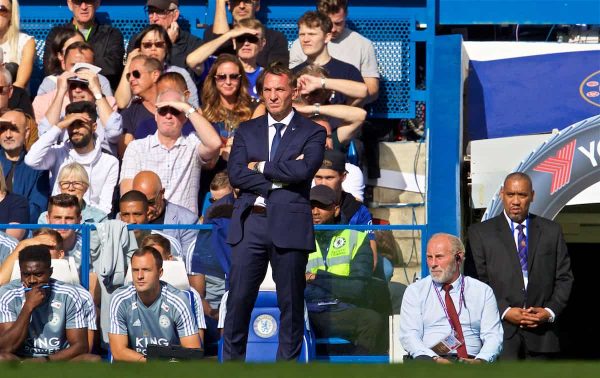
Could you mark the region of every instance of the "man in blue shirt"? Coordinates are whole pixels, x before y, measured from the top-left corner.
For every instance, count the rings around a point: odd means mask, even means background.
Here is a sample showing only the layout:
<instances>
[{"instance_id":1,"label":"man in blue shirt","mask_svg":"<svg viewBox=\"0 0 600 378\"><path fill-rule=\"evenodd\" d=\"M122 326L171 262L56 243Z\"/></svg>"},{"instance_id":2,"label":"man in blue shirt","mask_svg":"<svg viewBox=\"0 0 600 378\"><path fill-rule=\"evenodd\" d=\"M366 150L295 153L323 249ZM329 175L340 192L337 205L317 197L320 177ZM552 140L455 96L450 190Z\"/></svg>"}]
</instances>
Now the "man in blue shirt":
<instances>
[{"instance_id":1,"label":"man in blue shirt","mask_svg":"<svg viewBox=\"0 0 600 378\"><path fill-rule=\"evenodd\" d=\"M432 360L438 363L449 363L452 359L468 363L493 362L502 351L503 331L494 294L489 286L473 278L463 276L460 272L460 266L464 257L464 247L459 238L448 234L439 233L432 236L428 243L426 255L430 275L412 284L407 288L403 298L400 317L400 340L404 348L413 359L422 360Z\"/></svg>"},{"instance_id":2,"label":"man in blue shirt","mask_svg":"<svg viewBox=\"0 0 600 378\"><path fill-rule=\"evenodd\" d=\"M42 212L46 210L50 192L49 183L49 174L47 170L36 170L25 164L24 159L26 154L25 145L27 139L30 131L27 125L27 119L25 113L20 110L10 110L0 112L0 165L5 176L8 191L26 197L29 203L29 218L32 222L36 220Z\"/></svg>"}]
</instances>

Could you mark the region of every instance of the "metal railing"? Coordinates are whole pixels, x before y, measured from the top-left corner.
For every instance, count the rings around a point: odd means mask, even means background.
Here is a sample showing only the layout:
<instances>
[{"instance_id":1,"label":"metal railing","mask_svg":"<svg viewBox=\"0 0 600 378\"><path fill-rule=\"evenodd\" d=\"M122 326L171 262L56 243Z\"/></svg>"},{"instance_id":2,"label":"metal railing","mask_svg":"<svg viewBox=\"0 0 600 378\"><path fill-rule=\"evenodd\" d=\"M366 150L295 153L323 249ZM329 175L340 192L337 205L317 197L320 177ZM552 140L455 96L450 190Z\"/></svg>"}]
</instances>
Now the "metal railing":
<instances>
[{"instance_id":1,"label":"metal railing","mask_svg":"<svg viewBox=\"0 0 600 378\"><path fill-rule=\"evenodd\" d=\"M0 229L22 229L33 230L41 228L64 229L73 229L79 231L81 235L81 272L85 272L90 270L90 250L91 232L96 229L95 224L87 223L81 224L0 224ZM315 225L315 231L329 231L349 229L360 231L418 231L421 235L421 249L422 257L425 252L425 245L427 238L427 225ZM192 224L188 225L178 224L132 224L127 226L129 230L171 230L182 229L205 230L211 230L213 226L202 224ZM85 274L81 274L81 285L87 289L89 286L89 275Z\"/></svg>"}]
</instances>

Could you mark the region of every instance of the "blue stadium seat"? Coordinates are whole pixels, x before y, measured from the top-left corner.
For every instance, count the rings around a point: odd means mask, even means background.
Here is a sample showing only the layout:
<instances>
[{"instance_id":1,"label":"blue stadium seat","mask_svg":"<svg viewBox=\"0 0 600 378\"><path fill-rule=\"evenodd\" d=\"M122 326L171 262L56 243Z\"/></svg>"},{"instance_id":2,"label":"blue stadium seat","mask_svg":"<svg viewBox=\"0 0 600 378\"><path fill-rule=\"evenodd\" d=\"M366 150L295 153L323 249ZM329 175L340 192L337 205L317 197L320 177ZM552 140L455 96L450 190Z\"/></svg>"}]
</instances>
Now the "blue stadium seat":
<instances>
[{"instance_id":1,"label":"blue stadium seat","mask_svg":"<svg viewBox=\"0 0 600 378\"><path fill-rule=\"evenodd\" d=\"M246 356L246 362L275 362L278 345L279 332L280 322L279 324L280 312L277 303L277 296L275 291L260 291L257 298L250 322ZM306 363L315 359L316 355L315 346L316 346L314 334L310 328L307 316L305 312L305 326L304 335L301 353L297 361ZM222 350L223 346L222 339L219 342L219 351L218 355L219 361L222 361Z\"/></svg>"}]
</instances>

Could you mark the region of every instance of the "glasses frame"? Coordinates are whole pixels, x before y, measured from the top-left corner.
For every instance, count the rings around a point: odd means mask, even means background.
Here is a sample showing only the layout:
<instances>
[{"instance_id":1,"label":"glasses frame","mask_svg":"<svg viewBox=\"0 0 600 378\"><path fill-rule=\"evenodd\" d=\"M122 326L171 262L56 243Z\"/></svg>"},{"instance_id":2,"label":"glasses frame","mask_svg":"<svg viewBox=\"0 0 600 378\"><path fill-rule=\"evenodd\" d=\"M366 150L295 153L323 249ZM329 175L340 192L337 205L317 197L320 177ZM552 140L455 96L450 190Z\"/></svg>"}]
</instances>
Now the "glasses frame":
<instances>
[{"instance_id":1,"label":"glasses frame","mask_svg":"<svg viewBox=\"0 0 600 378\"><path fill-rule=\"evenodd\" d=\"M145 6L144 9L146 14L149 16L152 14L158 15L156 16L161 17L165 17L176 10L177 9L170 9L162 10L155 7L151 7Z\"/></svg>"},{"instance_id":2,"label":"glasses frame","mask_svg":"<svg viewBox=\"0 0 600 378\"><path fill-rule=\"evenodd\" d=\"M155 47L158 49L166 49L166 42L164 41L158 41L154 42L141 42L141 47L143 47L145 49L152 49L150 48Z\"/></svg>"},{"instance_id":3,"label":"glasses frame","mask_svg":"<svg viewBox=\"0 0 600 378\"><path fill-rule=\"evenodd\" d=\"M89 185L82 181L59 181L59 187L64 190L68 189L72 186L74 189L79 190L84 189L86 185L90 186Z\"/></svg>"},{"instance_id":4,"label":"glasses frame","mask_svg":"<svg viewBox=\"0 0 600 378\"><path fill-rule=\"evenodd\" d=\"M242 74L238 73L239 74L215 74L214 77L217 82L226 82L228 78L231 81L240 81L241 79Z\"/></svg>"},{"instance_id":5,"label":"glasses frame","mask_svg":"<svg viewBox=\"0 0 600 378\"><path fill-rule=\"evenodd\" d=\"M126 74L126 78L128 82L129 81L131 76L133 76L134 79L140 79L142 74L141 71L137 70L134 70Z\"/></svg>"},{"instance_id":6,"label":"glasses frame","mask_svg":"<svg viewBox=\"0 0 600 378\"><path fill-rule=\"evenodd\" d=\"M168 114L170 114L175 117L179 117L183 112L171 106L165 106L161 107L157 107L157 114L158 114L163 117L167 115Z\"/></svg>"}]
</instances>

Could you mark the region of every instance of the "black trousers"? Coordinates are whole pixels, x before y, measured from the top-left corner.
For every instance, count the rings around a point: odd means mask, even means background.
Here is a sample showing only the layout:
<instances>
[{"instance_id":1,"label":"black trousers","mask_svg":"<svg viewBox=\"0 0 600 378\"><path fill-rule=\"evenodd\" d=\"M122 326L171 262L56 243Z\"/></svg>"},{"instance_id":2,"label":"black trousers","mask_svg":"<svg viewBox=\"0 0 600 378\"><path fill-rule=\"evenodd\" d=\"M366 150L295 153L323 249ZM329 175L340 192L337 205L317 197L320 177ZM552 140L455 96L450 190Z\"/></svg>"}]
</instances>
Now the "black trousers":
<instances>
[{"instance_id":1,"label":"black trousers","mask_svg":"<svg viewBox=\"0 0 600 378\"><path fill-rule=\"evenodd\" d=\"M318 338L339 337L352 341L356 347L356 353L377 353L382 352L381 344L387 342L387 323L380 314L370 309L355 307L339 311L331 312L327 311L323 312L309 312L309 317L316 334Z\"/></svg>"},{"instance_id":2,"label":"black trousers","mask_svg":"<svg viewBox=\"0 0 600 378\"><path fill-rule=\"evenodd\" d=\"M258 293L259 288L265 276L269 262L271 263L280 312L279 344L277 354L277 360L292 360L297 359L301 351L304 332L304 307L305 271L308 258L308 251L276 248L272 243L266 215L251 213L244 221L244 235L240 243L232 247L232 254L230 276L230 286L227 303L227 312L224 328L223 360L244 360L246 351L250 318Z\"/></svg>"}]
</instances>

